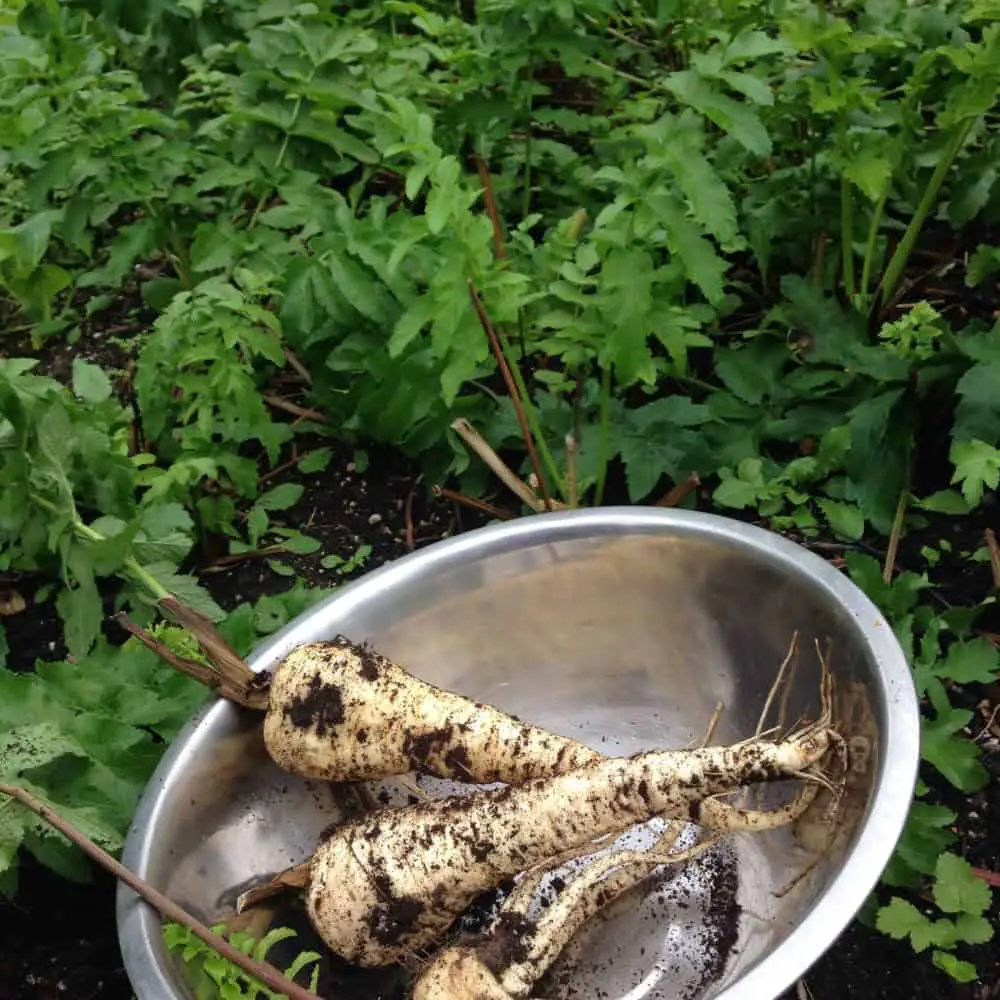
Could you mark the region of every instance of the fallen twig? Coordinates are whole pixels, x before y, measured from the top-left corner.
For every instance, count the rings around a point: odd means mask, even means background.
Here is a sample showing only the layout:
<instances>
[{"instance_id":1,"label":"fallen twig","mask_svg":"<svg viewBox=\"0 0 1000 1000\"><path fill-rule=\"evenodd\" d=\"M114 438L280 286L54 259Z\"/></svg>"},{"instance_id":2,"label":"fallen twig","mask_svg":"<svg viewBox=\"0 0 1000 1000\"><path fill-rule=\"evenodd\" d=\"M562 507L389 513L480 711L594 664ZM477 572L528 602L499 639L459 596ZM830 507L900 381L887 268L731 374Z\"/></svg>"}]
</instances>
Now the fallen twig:
<instances>
[{"instance_id":1,"label":"fallen twig","mask_svg":"<svg viewBox=\"0 0 1000 1000\"><path fill-rule=\"evenodd\" d=\"M290 348L285 347L284 352L285 358L289 365L303 380L307 384L311 386L313 382L312 376L295 354Z\"/></svg>"},{"instance_id":2,"label":"fallen twig","mask_svg":"<svg viewBox=\"0 0 1000 1000\"><path fill-rule=\"evenodd\" d=\"M433 492L439 498L446 499L502 520L512 520L515 515L508 511L485 502L444 487L435 486Z\"/></svg>"},{"instance_id":3,"label":"fallen twig","mask_svg":"<svg viewBox=\"0 0 1000 1000\"><path fill-rule=\"evenodd\" d=\"M264 401L270 406L301 418L323 423L327 422L326 416L319 411L301 406L274 394L266 393L263 397Z\"/></svg>"},{"instance_id":4,"label":"fallen twig","mask_svg":"<svg viewBox=\"0 0 1000 1000\"><path fill-rule=\"evenodd\" d=\"M291 554L289 550L279 545L267 548L250 550L245 552L225 555L200 568L199 573L221 573L245 561L256 559L266 559Z\"/></svg>"},{"instance_id":5,"label":"fallen twig","mask_svg":"<svg viewBox=\"0 0 1000 1000\"><path fill-rule=\"evenodd\" d=\"M127 885L166 919L185 926L222 956L271 989L284 994L291 1000L319 1000L318 996L289 979L273 966L244 954L227 941L213 932L178 905L128 869L106 852L91 841L54 811L19 786L0 783L0 793L15 799L65 836L88 856Z\"/></svg>"},{"instance_id":6,"label":"fallen twig","mask_svg":"<svg viewBox=\"0 0 1000 1000\"><path fill-rule=\"evenodd\" d=\"M535 512L540 514L545 508L544 503L538 497L503 461L466 418L458 418L451 424L452 428L462 439L514 494Z\"/></svg>"}]
</instances>

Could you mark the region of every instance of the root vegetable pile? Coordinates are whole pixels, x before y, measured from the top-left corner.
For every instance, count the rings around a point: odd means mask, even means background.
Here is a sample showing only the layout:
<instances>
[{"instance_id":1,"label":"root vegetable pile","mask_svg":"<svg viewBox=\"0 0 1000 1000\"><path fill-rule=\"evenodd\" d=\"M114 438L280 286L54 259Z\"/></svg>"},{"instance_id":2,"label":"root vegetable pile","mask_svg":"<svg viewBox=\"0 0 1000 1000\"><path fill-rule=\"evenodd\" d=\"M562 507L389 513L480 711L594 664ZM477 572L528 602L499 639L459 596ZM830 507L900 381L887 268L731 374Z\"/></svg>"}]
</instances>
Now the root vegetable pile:
<instances>
[{"instance_id":1,"label":"root vegetable pile","mask_svg":"<svg viewBox=\"0 0 1000 1000\"><path fill-rule=\"evenodd\" d=\"M290 774L352 784L416 773L491 787L398 808L378 808L325 832L312 858L251 895L260 900L285 886L303 890L309 919L331 952L360 967L418 964L412 1000L514 1000L525 996L571 938L607 904L664 864L681 864L692 852L615 852L587 863L542 918L527 917L540 869L597 853L600 844L650 820L667 821L670 831L692 822L709 836L695 851L729 834L761 832L791 823L807 810L821 785L830 753L841 753L845 742L832 726L832 682L824 657L821 718L782 738L759 735L737 744L686 749L651 749L627 758L607 757L581 743L517 719L490 705L430 685L375 651L341 637L296 648L268 675L255 674L200 620L187 621L215 669L177 657L136 626L126 626L170 662L246 708L262 712L262 736L271 758ZM511 879L521 879L494 924L479 941L456 944L451 937L456 921L477 897ZM805 781L789 805L766 811L740 808L722 798L772 783ZM510 947L511 929L517 930L518 947Z\"/></svg>"}]
</instances>

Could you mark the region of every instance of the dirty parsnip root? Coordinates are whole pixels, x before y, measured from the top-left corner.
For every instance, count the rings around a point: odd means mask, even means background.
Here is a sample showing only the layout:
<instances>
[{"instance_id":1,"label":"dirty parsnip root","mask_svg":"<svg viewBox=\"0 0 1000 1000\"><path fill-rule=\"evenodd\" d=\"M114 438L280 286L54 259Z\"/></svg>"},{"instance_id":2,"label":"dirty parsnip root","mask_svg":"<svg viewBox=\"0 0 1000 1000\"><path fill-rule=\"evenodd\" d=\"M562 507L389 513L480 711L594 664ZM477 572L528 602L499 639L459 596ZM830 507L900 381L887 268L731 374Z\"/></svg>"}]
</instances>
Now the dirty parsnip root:
<instances>
[{"instance_id":1,"label":"dirty parsnip root","mask_svg":"<svg viewBox=\"0 0 1000 1000\"><path fill-rule=\"evenodd\" d=\"M711 847L718 838L713 836L687 850L668 853L660 850L661 843L678 838L684 824L671 822L649 850L612 853L592 862L561 890L557 899L534 919L530 914L541 876L526 875L508 896L491 928L477 940L445 947L438 951L417 979L411 994L413 1000L519 1000L529 996L535 984L541 979L571 939L607 905L642 882L657 866L681 864Z\"/></svg>"},{"instance_id":2,"label":"dirty parsnip root","mask_svg":"<svg viewBox=\"0 0 1000 1000\"><path fill-rule=\"evenodd\" d=\"M208 624L184 609L185 623L216 669L179 657L139 626L120 618L127 629L170 664L239 705L264 712L263 737L270 756L280 768L301 777L336 782L378 780L414 772L474 784L521 784L530 779L557 773L601 759L601 754L577 741L521 721L495 707L427 683L384 656L344 637L302 645L289 653L270 674L255 674Z\"/></svg>"},{"instance_id":3,"label":"dirty parsnip root","mask_svg":"<svg viewBox=\"0 0 1000 1000\"><path fill-rule=\"evenodd\" d=\"M820 786L810 782L787 806L771 811L746 811L710 799L701 804L702 813L715 810L711 823L701 822L709 831L689 849L665 852L660 845L681 835L684 823L669 823L652 847L644 851L615 851L587 864L562 890L555 901L533 919L530 913L541 877L525 876L508 896L492 926L476 941L446 946L437 951L417 979L412 991L412 1000L520 1000L527 997L576 934L612 902L638 886L660 867L681 865L714 846L722 837L717 829L760 831L790 824L810 807Z\"/></svg>"},{"instance_id":4,"label":"dirty parsnip root","mask_svg":"<svg viewBox=\"0 0 1000 1000\"><path fill-rule=\"evenodd\" d=\"M281 768L299 775L335 781L371 780L411 772L478 784L504 783L518 785L528 780L573 768L599 759L600 754L582 744L520 721L493 707L434 686L419 679L380 654L340 637L332 642L310 644L292 651L278 667L270 684L268 710L264 722L264 737L269 753Z\"/></svg>"},{"instance_id":5,"label":"dirty parsnip root","mask_svg":"<svg viewBox=\"0 0 1000 1000\"><path fill-rule=\"evenodd\" d=\"M656 817L686 819L699 824L707 800L756 784L812 776L836 738L827 717L780 742L759 738L732 745L689 750L650 751L627 758L607 758L552 777L529 781L522 786L478 791L470 795L387 810L337 827L321 841L311 863L306 899L310 920L329 947L347 961L369 967L394 963L425 950L483 892L544 861Z\"/></svg>"}]
</instances>

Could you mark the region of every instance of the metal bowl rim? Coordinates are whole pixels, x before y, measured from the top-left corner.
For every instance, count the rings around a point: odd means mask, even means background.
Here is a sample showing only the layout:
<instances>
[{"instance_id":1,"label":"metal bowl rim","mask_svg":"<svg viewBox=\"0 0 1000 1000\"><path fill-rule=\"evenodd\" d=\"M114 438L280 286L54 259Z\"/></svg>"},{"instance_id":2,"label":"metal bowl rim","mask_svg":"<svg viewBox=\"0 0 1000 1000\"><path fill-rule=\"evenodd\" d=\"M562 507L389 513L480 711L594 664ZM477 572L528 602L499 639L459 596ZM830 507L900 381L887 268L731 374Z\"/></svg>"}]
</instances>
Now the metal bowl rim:
<instances>
[{"instance_id":1,"label":"metal bowl rim","mask_svg":"<svg viewBox=\"0 0 1000 1000\"><path fill-rule=\"evenodd\" d=\"M254 670L268 669L297 644L309 641L318 620L341 618L382 591L392 591L439 565L449 566L526 547L575 539L648 534L703 537L748 550L816 583L853 618L860 638L876 667L873 688L886 720L873 796L843 865L804 918L770 954L716 996L714 1000L776 1000L816 963L847 927L876 886L895 849L909 813L919 766L920 728L918 699L906 656L881 611L853 581L810 550L767 529L716 514L667 508L610 506L543 513L471 530L402 556L339 588L257 647L247 661ZM183 1000L155 959L160 919L123 884L118 884L116 911L122 959L137 1000ZM145 872L153 846L149 833L166 801L174 766L202 726L208 727L233 706L215 699L206 704L179 733L161 759L137 805L122 853L122 863L141 876Z\"/></svg>"}]
</instances>

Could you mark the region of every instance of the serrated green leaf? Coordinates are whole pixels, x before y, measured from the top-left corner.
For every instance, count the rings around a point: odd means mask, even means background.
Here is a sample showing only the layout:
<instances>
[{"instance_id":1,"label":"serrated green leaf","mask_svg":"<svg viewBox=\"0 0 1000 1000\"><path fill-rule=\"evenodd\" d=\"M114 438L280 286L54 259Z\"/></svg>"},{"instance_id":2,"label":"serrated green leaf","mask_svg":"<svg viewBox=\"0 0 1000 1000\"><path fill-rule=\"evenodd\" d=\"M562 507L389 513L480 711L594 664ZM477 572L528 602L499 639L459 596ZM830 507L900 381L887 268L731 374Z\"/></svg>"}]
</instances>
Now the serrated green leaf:
<instances>
[{"instance_id":1,"label":"serrated green leaf","mask_svg":"<svg viewBox=\"0 0 1000 1000\"><path fill-rule=\"evenodd\" d=\"M255 506L267 511L283 511L293 506L301 499L305 488L303 484L297 483L283 483L267 491L257 499Z\"/></svg>"},{"instance_id":2,"label":"serrated green leaf","mask_svg":"<svg viewBox=\"0 0 1000 1000\"><path fill-rule=\"evenodd\" d=\"M933 891L934 899L939 908L947 913L962 913L977 916L985 912L992 904L992 893L989 885L973 873L971 865L958 855L949 852L941 855L937 861Z\"/></svg>"},{"instance_id":3,"label":"serrated green leaf","mask_svg":"<svg viewBox=\"0 0 1000 1000\"><path fill-rule=\"evenodd\" d=\"M98 636L103 612L101 599L92 575L88 575L83 579L78 581L76 586L63 588L59 593L56 600L56 608L64 627L64 636L67 648L73 657L82 658L89 653Z\"/></svg>"},{"instance_id":4,"label":"serrated green leaf","mask_svg":"<svg viewBox=\"0 0 1000 1000\"><path fill-rule=\"evenodd\" d=\"M955 920L955 932L957 940L973 945L983 944L992 940L994 936L994 928L988 919L984 916L967 913L960 913Z\"/></svg>"},{"instance_id":5,"label":"serrated green leaf","mask_svg":"<svg viewBox=\"0 0 1000 1000\"><path fill-rule=\"evenodd\" d=\"M153 562L142 567L148 572L170 593L180 600L208 617L214 622L220 621L226 616L223 610L194 576L176 573L174 564L160 562Z\"/></svg>"},{"instance_id":6,"label":"serrated green leaf","mask_svg":"<svg viewBox=\"0 0 1000 1000\"><path fill-rule=\"evenodd\" d=\"M855 505L824 499L818 499L817 504L826 517L832 529L839 535L854 541L859 539L863 536L865 523L863 514Z\"/></svg>"},{"instance_id":7,"label":"serrated green leaf","mask_svg":"<svg viewBox=\"0 0 1000 1000\"><path fill-rule=\"evenodd\" d=\"M955 468L951 483L961 483L962 494L971 507L977 507L982 501L985 489L995 490L1000 484L1000 450L980 440L958 441L952 444L949 457Z\"/></svg>"},{"instance_id":8,"label":"serrated green leaf","mask_svg":"<svg viewBox=\"0 0 1000 1000\"><path fill-rule=\"evenodd\" d=\"M893 897L887 905L880 908L876 917L876 926L879 931L896 940L902 940L910 937L913 941L914 949L918 951L922 950L917 944L917 940L922 940L924 949L930 944L929 936L932 932L931 923L914 905L899 897Z\"/></svg>"},{"instance_id":9,"label":"serrated green leaf","mask_svg":"<svg viewBox=\"0 0 1000 1000\"><path fill-rule=\"evenodd\" d=\"M986 638L976 638L968 641L954 643L950 648L944 661L937 666L935 673L942 678L949 679L959 684L978 683L986 684L995 680L1000 672L1000 651Z\"/></svg>"},{"instance_id":10,"label":"serrated green leaf","mask_svg":"<svg viewBox=\"0 0 1000 1000\"><path fill-rule=\"evenodd\" d=\"M722 93L708 81L691 69L668 74L663 82L678 100L703 114L753 154L759 156L768 156L772 148L771 140L758 115L747 104L742 104Z\"/></svg>"},{"instance_id":11,"label":"serrated green leaf","mask_svg":"<svg viewBox=\"0 0 1000 1000\"><path fill-rule=\"evenodd\" d=\"M298 470L305 474L311 474L325 470L329 464L332 457L333 452L331 448L326 447L315 449L304 456L300 460L298 464Z\"/></svg>"},{"instance_id":12,"label":"serrated green leaf","mask_svg":"<svg viewBox=\"0 0 1000 1000\"><path fill-rule=\"evenodd\" d=\"M932 952L933 964L958 982L965 983L974 982L978 977L978 973L974 965L964 960L959 959L949 952L936 950Z\"/></svg>"}]
</instances>

